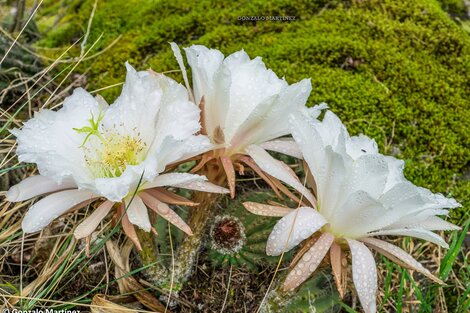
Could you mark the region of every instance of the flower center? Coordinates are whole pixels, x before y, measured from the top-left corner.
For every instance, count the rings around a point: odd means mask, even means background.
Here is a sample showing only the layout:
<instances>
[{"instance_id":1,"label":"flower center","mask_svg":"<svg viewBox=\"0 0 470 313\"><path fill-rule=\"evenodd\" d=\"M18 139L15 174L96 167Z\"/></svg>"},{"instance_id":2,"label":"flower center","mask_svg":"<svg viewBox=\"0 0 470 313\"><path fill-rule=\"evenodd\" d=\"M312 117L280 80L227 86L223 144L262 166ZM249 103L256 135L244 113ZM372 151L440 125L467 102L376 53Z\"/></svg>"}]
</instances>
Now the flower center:
<instances>
[{"instance_id":1,"label":"flower center","mask_svg":"<svg viewBox=\"0 0 470 313\"><path fill-rule=\"evenodd\" d=\"M103 178L118 177L122 175L128 165L138 165L144 158L144 154L146 150L146 143L140 137L140 133L136 133L135 128L132 134L121 134L115 129L99 129L99 120L95 121L93 115L89 125L80 129L74 129L80 133L86 133L87 135L81 147L84 151L86 164L92 173L96 178Z\"/></svg>"},{"instance_id":2,"label":"flower center","mask_svg":"<svg viewBox=\"0 0 470 313\"><path fill-rule=\"evenodd\" d=\"M122 135L112 132L106 132L100 136L98 140L90 140L85 149L85 159L89 168L96 177L119 177L125 170L128 165L138 165L142 160L142 153L146 146L146 144L138 137L127 135L122 136Z\"/></svg>"}]
</instances>

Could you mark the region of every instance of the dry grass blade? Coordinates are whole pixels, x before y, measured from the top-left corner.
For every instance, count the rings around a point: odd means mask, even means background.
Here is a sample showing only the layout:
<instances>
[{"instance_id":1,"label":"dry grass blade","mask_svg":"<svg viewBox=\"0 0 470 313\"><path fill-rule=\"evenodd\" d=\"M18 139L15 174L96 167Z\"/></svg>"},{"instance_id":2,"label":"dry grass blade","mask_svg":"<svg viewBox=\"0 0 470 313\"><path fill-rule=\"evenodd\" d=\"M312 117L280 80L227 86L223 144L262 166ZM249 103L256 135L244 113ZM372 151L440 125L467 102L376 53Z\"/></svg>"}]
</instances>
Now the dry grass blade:
<instances>
[{"instance_id":1,"label":"dry grass blade","mask_svg":"<svg viewBox=\"0 0 470 313\"><path fill-rule=\"evenodd\" d=\"M118 313L139 312L136 310L132 309L122 306L111 301L107 299L104 295L98 294L93 297L91 311L93 313Z\"/></svg>"},{"instance_id":2,"label":"dry grass blade","mask_svg":"<svg viewBox=\"0 0 470 313\"><path fill-rule=\"evenodd\" d=\"M50 257L46 266L44 266L43 270L35 280L29 284L22 290L21 297L27 297L31 294L37 291L38 287L51 278L66 259L69 253L74 246L73 241L68 247L55 262L52 262L56 255L56 252L58 245L57 243L55 247L51 252ZM21 298L17 297L9 300L9 303L12 305L16 304Z\"/></svg>"},{"instance_id":3,"label":"dry grass blade","mask_svg":"<svg viewBox=\"0 0 470 313\"><path fill-rule=\"evenodd\" d=\"M7 50L5 54L0 61L0 67L10 52L13 47L16 43L21 35L24 31L29 23L32 19L41 5L43 1L44 0L41 0L39 4L36 7L21 30L17 36L14 41L10 46L8 50Z\"/></svg>"},{"instance_id":4,"label":"dry grass blade","mask_svg":"<svg viewBox=\"0 0 470 313\"><path fill-rule=\"evenodd\" d=\"M128 293L133 294L136 299L144 306L156 312L165 312L165 306L141 285L136 279L129 275L130 270L129 261L129 257L133 244L128 240L120 252L118 245L113 240L108 240L106 243L107 250L116 268L115 271L119 287L121 293ZM167 310L166 312L172 313Z\"/></svg>"}]
</instances>

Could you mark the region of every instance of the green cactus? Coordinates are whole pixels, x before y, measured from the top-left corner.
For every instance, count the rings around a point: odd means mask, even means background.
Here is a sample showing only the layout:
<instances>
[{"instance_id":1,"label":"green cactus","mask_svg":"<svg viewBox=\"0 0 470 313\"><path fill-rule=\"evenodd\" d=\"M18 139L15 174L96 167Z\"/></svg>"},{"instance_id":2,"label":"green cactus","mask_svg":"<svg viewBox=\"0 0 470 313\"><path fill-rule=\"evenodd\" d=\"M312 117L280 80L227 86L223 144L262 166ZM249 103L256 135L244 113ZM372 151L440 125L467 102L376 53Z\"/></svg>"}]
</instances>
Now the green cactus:
<instances>
[{"instance_id":1,"label":"green cactus","mask_svg":"<svg viewBox=\"0 0 470 313\"><path fill-rule=\"evenodd\" d=\"M235 200L227 200L224 208L219 215L214 218L209 236L210 237L207 243L209 251L209 259L215 266L222 265L245 266L254 270L259 269L261 266L277 264L279 257L271 257L266 255L266 242L273 227L280 218L258 216L247 211L242 204L249 201L253 202L264 203L271 200L293 207L295 204L288 202L278 200L272 191L266 190L250 191L240 196ZM238 242L231 237L232 242L228 242L224 241L220 234L215 233L214 228L218 227L225 227L237 224L238 223L241 227L240 235L236 234ZM290 252L284 255L283 260L287 261L293 256ZM231 244L233 245L232 249L225 247Z\"/></svg>"},{"instance_id":2,"label":"green cactus","mask_svg":"<svg viewBox=\"0 0 470 313\"><path fill-rule=\"evenodd\" d=\"M157 236L149 232L139 231L138 230L142 245L142 251L139 252L140 259L143 265L152 265L143 272L147 279L164 289L169 290L171 285L172 260L177 251L179 245L185 236L183 232L176 227L170 224L164 219L157 215L153 225L158 234ZM187 208L178 206L171 206L174 211L185 220L188 214ZM181 290L182 286L173 284L173 292Z\"/></svg>"},{"instance_id":3,"label":"green cactus","mask_svg":"<svg viewBox=\"0 0 470 313\"><path fill-rule=\"evenodd\" d=\"M288 200L280 201L271 190L248 191L234 200L227 199L224 209L214 218L207 243L209 261L215 266L243 266L255 270L268 266L274 267L279 261L279 256L271 257L266 255L266 242L273 227L279 219L274 217L265 217L252 214L243 207L242 202L252 202L265 203L269 201L275 201L290 207L295 207L294 203ZM277 282L272 286L277 286L269 294L261 312L333 312L337 307L339 297L329 270L317 271L317 272L296 291L287 293L282 291L282 277L279 277ZM284 254L283 263L287 264L292 259L293 251ZM227 237L215 232L213 228L225 228ZM237 240L232 239L237 236ZM234 232L233 228L237 228Z\"/></svg>"}]
</instances>

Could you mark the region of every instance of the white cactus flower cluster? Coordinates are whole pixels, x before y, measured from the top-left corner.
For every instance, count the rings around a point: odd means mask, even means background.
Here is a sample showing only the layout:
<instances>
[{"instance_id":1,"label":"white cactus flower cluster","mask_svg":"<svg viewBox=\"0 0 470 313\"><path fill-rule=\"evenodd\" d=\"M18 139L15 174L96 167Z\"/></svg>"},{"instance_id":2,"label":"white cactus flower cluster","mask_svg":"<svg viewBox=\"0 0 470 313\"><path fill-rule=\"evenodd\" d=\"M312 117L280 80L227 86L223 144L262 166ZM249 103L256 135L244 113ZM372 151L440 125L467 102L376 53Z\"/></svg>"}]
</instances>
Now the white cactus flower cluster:
<instances>
[{"instance_id":1,"label":"white cactus flower cluster","mask_svg":"<svg viewBox=\"0 0 470 313\"><path fill-rule=\"evenodd\" d=\"M377 274L371 248L439 282L430 272L403 250L375 237L384 235L416 237L446 247L445 241L432 231L459 229L438 217L459 206L456 201L412 184L403 175L404 162L379 153L375 141L365 136L350 136L339 118L323 105L307 109L305 105L311 90L310 80L306 79L291 85L267 68L260 58L251 59L243 50L226 57L220 51L197 45L184 49L193 76L193 89L189 85L183 59L177 44L171 46L182 69L186 87L163 75L150 71L136 72L128 63L126 80L121 95L109 106L100 96L94 97L82 89L76 89L59 111L41 110L20 129L11 130L18 142L17 154L20 161L36 164L40 174L25 179L7 192L7 200L17 202L48 194L31 206L23 220L23 230L28 233L39 231L59 216L97 201L102 203L74 230L77 238L88 237L114 206L122 218L123 230L140 248L133 224L146 231L153 230L147 210L149 208L191 236L191 228L169 206L175 204L192 206L197 204L170 191L167 187L185 188L198 191L235 194L235 171L242 173L247 165L271 186L276 193L283 192L299 203L298 209L256 203L244 203L245 207L254 214L282 217L274 228L267 242L266 252L270 255L279 255L307 240L309 249L303 251L284 283L284 290L295 289L313 273L328 253L338 289L342 295L344 287L342 263L349 249L352 260L353 281L365 312L376 312ZM220 162L226 176L228 189L211 183L203 176L192 173L176 173L173 165L198 157L199 169L212 160ZM266 150L276 151L305 160L307 181L303 183L287 165L273 158ZM280 182L293 187L294 194ZM317 119L326 110L322 120Z\"/></svg>"}]
</instances>

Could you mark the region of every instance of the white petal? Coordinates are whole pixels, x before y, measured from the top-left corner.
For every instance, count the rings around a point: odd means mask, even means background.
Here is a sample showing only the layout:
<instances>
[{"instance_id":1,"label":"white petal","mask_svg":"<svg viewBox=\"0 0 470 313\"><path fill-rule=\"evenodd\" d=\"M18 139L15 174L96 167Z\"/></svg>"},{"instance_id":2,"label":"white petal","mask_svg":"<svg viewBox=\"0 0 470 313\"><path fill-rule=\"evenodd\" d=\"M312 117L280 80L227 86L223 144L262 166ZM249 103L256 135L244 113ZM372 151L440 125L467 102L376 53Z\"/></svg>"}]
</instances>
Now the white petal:
<instances>
[{"instance_id":1,"label":"white petal","mask_svg":"<svg viewBox=\"0 0 470 313\"><path fill-rule=\"evenodd\" d=\"M136 195L132 198L128 197L125 202L127 206L127 215L131 223L148 232L151 230L151 226L147 210L147 208L140 197Z\"/></svg>"},{"instance_id":2,"label":"white petal","mask_svg":"<svg viewBox=\"0 0 470 313\"><path fill-rule=\"evenodd\" d=\"M377 278L376 264L373 256L369 249L362 243L358 241L350 239L346 239L350 247L352 255L352 263L353 281L362 306L366 313L376 313L376 308Z\"/></svg>"},{"instance_id":3,"label":"white petal","mask_svg":"<svg viewBox=\"0 0 470 313\"><path fill-rule=\"evenodd\" d=\"M258 203L252 202L244 202L243 205L248 211L254 214L258 215L263 216L282 217L294 211L295 210L285 207L275 206Z\"/></svg>"},{"instance_id":4,"label":"white petal","mask_svg":"<svg viewBox=\"0 0 470 313\"><path fill-rule=\"evenodd\" d=\"M419 213L414 216L408 216L408 218L404 218L397 222L393 224L386 227L385 229L398 229L402 228L411 229L421 229L433 231L438 230L457 230L462 229L458 226L443 220L435 215L440 213L441 211L436 212L435 210L426 210L423 212ZM424 216L420 215L424 212Z\"/></svg>"},{"instance_id":5,"label":"white petal","mask_svg":"<svg viewBox=\"0 0 470 313\"><path fill-rule=\"evenodd\" d=\"M348 142L346 146L347 152L353 159L356 159L363 155L370 154L378 154L378 147L375 140L361 134L358 136L352 136Z\"/></svg>"},{"instance_id":6,"label":"white petal","mask_svg":"<svg viewBox=\"0 0 470 313\"><path fill-rule=\"evenodd\" d=\"M208 135L212 136L217 127L224 128L225 119L231 98L229 97L231 80L230 71L227 67L222 64L224 57L222 53L216 49L212 49L199 45L194 45L185 49L187 60L191 68L193 80L193 86L196 105L199 104L203 96L205 101L204 110L205 127Z\"/></svg>"},{"instance_id":7,"label":"white petal","mask_svg":"<svg viewBox=\"0 0 470 313\"><path fill-rule=\"evenodd\" d=\"M300 111L290 115L289 122L291 126L292 134L300 148L311 173L315 179L318 192L318 198L323 202L330 192L337 194L341 185L335 185L333 189L326 187L330 178L329 172L334 171L336 177L330 181L338 181L340 175L347 175L342 168L346 168L346 164L342 165L343 162L347 161L347 155L344 158L341 153L345 151L344 139L347 135L346 129L335 115L326 113L322 123L321 123ZM326 204L319 209L326 212L334 209L334 205ZM330 147L331 153L326 152L326 147ZM335 156L335 160L329 160L331 156ZM341 200L341 197L336 197L335 200ZM343 158L343 161L339 160Z\"/></svg>"},{"instance_id":8,"label":"white petal","mask_svg":"<svg viewBox=\"0 0 470 313\"><path fill-rule=\"evenodd\" d=\"M167 174L162 174L156 177L153 181L148 183L143 186L145 190L146 189L157 187L168 186L172 186L192 181L196 179L201 180L207 181L207 177L201 175L185 173L165 173Z\"/></svg>"},{"instance_id":9,"label":"white petal","mask_svg":"<svg viewBox=\"0 0 470 313\"><path fill-rule=\"evenodd\" d=\"M309 278L311 274L315 271L323 259L330 248L334 240L334 236L328 233L323 233L320 237L314 244L302 257L292 270L291 270L287 276L283 286L284 290L291 290L296 288L303 282Z\"/></svg>"},{"instance_id":10,"label":"white petal","mask_svg":"<svg viewBox=\"0 0 470 313\"><path fill-rule=\"evenodd\" d=\"M128 71L125 84L121 95L107 111L103 119L103 131L117 131L123 136L135 136L144 143L147 150L142 152L142 161L136 165L127 165L124 171L119 177L105 178L98 178L86 188L91 188L95 187L98 192L110 200L118 202L128 195L133 193L140 182L144 183L153 180L159 172L163 171L167 165L188 157L204 152L210 148L209 139L203 136L192 136L200 129L199 120L199 109L188 98L187 90L180 84L166 76L148 71L137 72L130 65L126 64Z\"/></svg>"},{"instance_id":11,"label":"white petal","mask_svg":"<svg viewBox=\"0 0 470 313\"><path fill-rule=\"evenodd\" d=\"M398 212L400 216L404 214L401 212L409 212L418 209L422 207L426 204L424 200L420 195L417 187L408 181L404 181L396 184L388 190L380 197L380 201L386 205L392 208ZM392 224L395 221L391 221Z\"/></svg>"},{"instance_id":12,"label":"white petal","mask_svg":"<svg viewBox=\"0 0 470 313\"><path fill-rule=\"evenodd\" d=\"M154 140L158 116L162 105L164 94L163 87L168 85L170 80L162 75L150 73L149 71L141 71L137 72L130 64L126 63L127 75L120 95L116 100L107 110L102 120L102 132L109 131L113 133L117 132L124 136L138 136L149 148ZM184 87L173 81L179 97L175 100L188 100Z\"/></svg>"},{"instance_id":13,"label":"white petal","mask_svg":"<svg viewBox=\"0 0 470 313\"><path fill-rule=\"evenodd\" d=\"M407 181L406 180L403 173L404 167L404 161L395 158L390 156L385 156L386 160L388 164L389 172L385 189L385 191L387 191L394 187L396 185L405 181Z\"/></svg>"},{"instance_id":14,"label":"white petal","mask_svg":"<svg viewBox=\"0 0 470 313\"><path fill-rule=\"evenodd\" d=\"M154 130L158 135L155 141L158 141L158 137L172 136L175 140L184 140L200 130L200 125L199 121L200 117L200 108L192 102L188 100L188 92L182 85L171 79L165 76L161 75L159 77L160 88L164 91L156 129Z\"/></svg>"},{"instance_id":15,"label":"white petal","mask_svg":"<svg viewBox=\"0 0 470 313\"><path fill-rule=\"evenodd\" d=\"M351 173L347 176L347 184L344 191L347 195L348 194L356 190L361 190L365 191L374 198L378 198L383 194L389 173L388 164L384 156L380 154L366 154L359 157L348 169Z\"/></svg>"},{"instance_id":16,"label":"white petal","mask_svg":"<svg viewBox=\"0 0 470 313\"><path fill-rule=\"evenodd\" d=\"M307 100L311 92L312 88L310 79L304 79L300 81L284 88L276 99L276 103L271 109L269 113L261 122L257 127L259 134L256 142L252 143L258 143L263 142L287 135L290 135L290 126L285 122L287 117L293 110L297 110L305 107ZM315 107L308 110L314 111L318 109Z\"/></svg>"},{"instance_id":17,"label":"white petal","mask_svg":"<svg viewBox=\"0 0 470 313\"><path fill-rule=\"evenodd\" d=\"M145 160L145 161L138 165L132 166L127 166L124 172L120 176L116 177L97 178L87 187L93 190L109 200L116 202L121 202L128 194L132 195L137 189L141 187L144 182L148 180L153 179L156 174L155 167L156 169L156 160L149 158Z\"/></svg>"},{"instance_id":18,"label":"white petal","mask_svg":"<svg viewBox=\"0 0 470 313\"><path fill-rule=\"evenodd\" d=\"M109 105L105 99L100 95L96 95L95 98L95 99L99 105L102 110L105 111L109 106Z\"/></svg>"},{"instance_id":19,"label":"white petal","mask_svg":"<svg viewBox=\"0 0 470 313\"><path fill-rule=\"evenodd\" d=\"M317 212L313 208L305 207L300 207L280 219L274 227L267 241L266 252L269 255L279 255L283 252L287 252L309 237L328 222Z\"/></svg>"},{"instance_id":20,"label":"white petal","mask_svg":"<svg viewBox=\"0 0 470 313\"><path fill-rule=\"evenodd\" d=\"M200 179L196 179L185 183L174 185L172 186L176 187L186 189L199 191L213 193L219 193L223 194L230 193L230 190L211 183L207 181Z\"/></svg>"},{"instance_id":21,"label":"white petal","mask_svg":"<svg viewBox=\"0 0 470 313\"><path fill-rule=\"evenodd\" d=\"M92 233L103 219L107 215L111 209L113 207L114 203L110 201L105 201L97 208L85 219L77 226L74 232L75 238L79 239L84 238L92 234Z\"/></svg>"},{"instance_id":22,"label":"white petal","mask_svg":"<svg viewBox=\"0 0 470 313\"><path fill-rule=\"evenodd\" d=\"M370 231L379 229L381 225L377 223L381 222L381 218L387 215L388 211L380 202L372 197L366 191L356 191L349 195L343 205L336 211L331 223L336 232L340 233L348 237L352 237L356 238L365 235Z\"/></svg>"},{"instance_id":23,"label":"white petal","mask_svg":"<svg viewBox=\"0 0 470 313\"><path fill-rule=\"evenodd\" d=\"M176 140L172 137L166 137L164 141L161 145L156 153L156 157L158 161L157 172L163 172L166 166L177 162L186 160L192 157L213 149L213 145L211 144L209 140L206 136L199 135L197 136L192 136L184 140Z\"/></svg>"},{"instance_id":24,"label":"white petal","mask_svg":"<svg viewBox=\"0 0 470 313\"><path fill-rule=\"evenodd\" d=\"M76 188L76 184L70 180L65 180L60 184L49 178L39 175L35 175L37 176L32 176L25 179L19 183L11 187L8 191L6 195L6 200L12 202L18 202L30 199L43 194L65 189Z\"/></svg>"},{"instance_id":25,"label":"white petal","mask_svg":"<svg viewBox=\"0 0 470 313\"><path fill-rule=\"evenodd\" d=\"M188 48L184 48L188 62L191 67L193 79L193 83L195 95L195 102L199 103L202 97L206 97L212 90L212 85L214 82L214 76L222 64L224 57L222 53L215 49L208 49L207 47L199 45L193 45Z\"/></svg>"},{"instance_id":26,"label":"white petal","mask_svg":"<svg viewBox=\"0 0 470 313\"><path fill-rule=\"evenodd\" d=\"M190 90L190 87L187 75L186 68L184 64L183 58L181 52L178 45L176 43L172 42L170 44L175 57L182 72L183 78L187 89ZM195 100L193 99L192 99L193 101Z\"/></svg>"},{"instance_id":27,"label":"white petal","mask_svg":"<svg viewBox=\"0 0 470 313\"><path fill-rule=\"evenodd\" d=\"M321 103L318 105L316 105L312 107L308 107L306 106L299 108L299 112L306 117L311 121L316 121L321 114L321 113L327 109L328 109L328 105L325 103Z\"/></svg>"},{"instance_id":28,"label":"white petal","mask_svg":"<svg viewBox=\"0 0 470 313\"><path fill-rule=\"evenodd\" d=\"M169 173L160 175L152 182L145 185L143 189L149 189L149 188L165 186L170 186L206 192L221 193L227 193L231 192L227 189L213 184L207 181L207 178L204 176L194 174L182 173Z\"/></svg>"},{"instance_id":29,"label":"white petal","mask_svg":"<svg viewBox=\"0 0 470 313\"><path fill-rule=\"evenodd\" d=\"M436 216L429 216L429 217L415 224L411 224L403 225L407 228L421 228L427 230L433 231L440 230L459 230L462 228L458 226L448 222Z\"/></svg>"},{"instance_id":30,"label":"white petal","mask_svg":"<svg viewBox=\"0 0 470 313\"><path fill-rule=\"evenodd\" d=\"M263 149L255 145L251 145L246 149L246 153L248 153L262 170L268 174L278 179L291 186L304 195L311 204L315 204L315 199L309 190L295 177L293 177L291 173L285 169L281 162L275 159L271 156Z\"/></svg>"},{"instance_id":31,"label":"white petal","mask_svg":"<svg viewBox=\"0 0 470 313\"><path fill-rule=\"evenodd\" d=\"M320 135L313 126L311 121L305 116L299 112L294 112L296 113L289 116L289 124L291 127L292 136L298 145L306 162L311 170L313 175L317 174L319 164L325 164L324 146Z\"/></svg>"},{"instance_id":32,"label":"white petal","mask_svg":"<svg viewBox=\"0 0 470 313\"><path fill-rule=\"evenodd\" d=\"M85 164L83 151L80 147L85 139L86 135L78 132L73 128L79 129L88 124L92 114L97 117L101 109L100 105L91 95L81 88L77 88L70 97L65 98L63 107L59 111L55 111L44 109L35 113L34 117L25 123L21 130L15 129L11 131L17 138L17 154L21 162L25 162L36 163L41 175L52 179L57 182L73 177L76 182L89 179L91 174Z\"/></svg>"},{"instance_id":33,"label":"white petal","mask_svg":"<svg viewBox=\"0 0 470 313\"><path fill-rule=\"evenodd\" d=\"M408 235L428 240L446 246L441 238L426 229L454 229L455 227L432 217L438 215L447 215L447 208L455 208L461 206L453 199L447 198L440 194L434 194L429 190L415 186L403 177L404 162L378 153L375 141L364 136L351 137L337 116L328 111L321 122L310 116L303 109L291 115L290 122L292 129L292 134L302 151L303 156L315 180L317 190L318 210L329 222L334 231L351 238L381 234L400 235Z\"/></svg>"},{"instance_id":34,"label":"white petal","mask_svg":"<svg viewBox=\"0 0 470 313\"><path fill-rule=\"evenodd\" d=\"M22 222L22 228L25 233L32 233L41 230L56 218L63 214L73 207L79 204L86 205L97 198L92 192L84 190L66 190L68 191L63 191L52 194L39 201L32 206L30 208L26 214Z\"/></svg>"},{"instance_id":35,"label":"white petal","mask_svg":"<svg viewBox=\"0 0 470 313\"><path fill-rule=\"evenodd\" d=\"M272 133L272 127L267 127L263 124L265 120L270 120L271 111L278 111L281 105L278 94L274 94L264 100L256 105L240 124L237 128L230 129L230 132L224 130L225 137L225 141L233 153L239 153L246 147L251 144L256 144L278 137L276 134ZM227 116L226 123L226 127L231 125L233 119L231 116ZM279 135L279 136L287 134L287 131Z\"/></svg>"},{"instance_id":36,"label":"white petal","mask_svg":"<svg viewBox=\"0 0 470 313\"><path fill-rule=\"evenodd\" d=\"M320 167L322 171L317 171L317 173L311 173L313 176L316 183L318 194L318 198L321 199L321 205L319 209L320 213L326 218L330 220L334 216L343 216L343 211L341 207L342 199L346 198L348 191L344 191L343 187L347 178L347 172L343 157L339 154L333 151L331 146L327 146L324 150L327 160L324 165ZM337 197L339 193L344 197Z\"/></svg>"},{"instance_id":37,"label":"white petal","mask_svg":"<svg viewBox=\"0 0 470 313\"><path fill-rule=\"evenodd\" d=\"M250 60L249 56L243 51L238 51L227 57L224 61L224 65L226 65L231 73L230 100L230 106L227 113L224 131L226 142L231 142L237 131L246 119L250 116L257 106L273 96L279 94L283 89L287 87L287 83L283 80L278 78L274 72L266 68L260 57Z\"/></svg>"},{"instance_id":38,"label":"white petal","mask_svg":"<svg viewBox=\"0 0 470 313\"><path fill-rule=\"evenodd\" d=\"M286 117L294 110L304 107L311 90L311 84L309 79L304 79L298 83L288 86L280 91L279 93L265 99L256 106L246 118L244 122L240 125L234 134L230 139L226 138L226 140L230 140L230 145L232 149L239 150L251 144L258 144L283 136L290 134L290 127L285 121Z\"/></svg>"},{"instance_id":39,"label":"white petal","mask_svg":"<svg viewBox=\"0 0 470 313\"><path fill-rule=\"evenodd\" d=\"M389 230L383 230L369 233L368 236L388 235L397 236L408 236L417 238L434 243L441 246L445 248L449 247L442 237L430 231L423 229L391 229Z\"/></svg>"},{"instance_id":40,"label":"white petal","mask_svg":"<svg viewBox=\"0 0 470 313\"><path fill-rule=\"evenodd\" d=\"M384 252L388 253L397 258L406 264L410 268L417 271L434 280L440 282L440 280L433 276L430 271L425 268L417 261L410 255L398 247L381 240L373 238L364 238L360 240L364 242L368 245L380 252ZM384 255L387 256L387 254Z\"/></svg>"},{"instance_id":41,"label":"white petal","mask_svg":"<svg viewBox=\"0 0 470 313\"><path fill-rule=\"evenodd\" d=\"M302 153L299 147L295 141L291 140L286 140L281 139L277 140L274 140L262 143L259 146L264 149L273 151L281 153L301 159L302 159Z\"/></svg>"}]
</instances>

